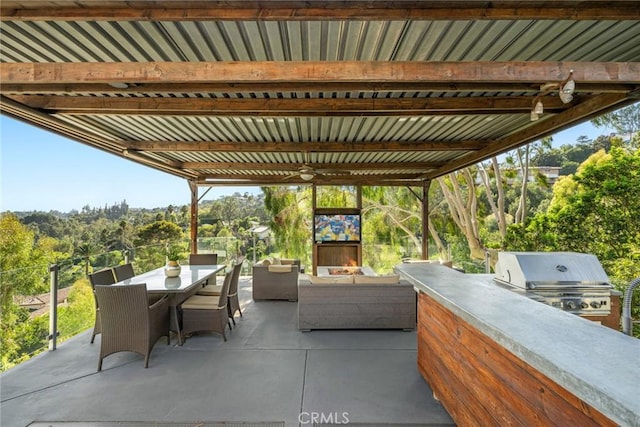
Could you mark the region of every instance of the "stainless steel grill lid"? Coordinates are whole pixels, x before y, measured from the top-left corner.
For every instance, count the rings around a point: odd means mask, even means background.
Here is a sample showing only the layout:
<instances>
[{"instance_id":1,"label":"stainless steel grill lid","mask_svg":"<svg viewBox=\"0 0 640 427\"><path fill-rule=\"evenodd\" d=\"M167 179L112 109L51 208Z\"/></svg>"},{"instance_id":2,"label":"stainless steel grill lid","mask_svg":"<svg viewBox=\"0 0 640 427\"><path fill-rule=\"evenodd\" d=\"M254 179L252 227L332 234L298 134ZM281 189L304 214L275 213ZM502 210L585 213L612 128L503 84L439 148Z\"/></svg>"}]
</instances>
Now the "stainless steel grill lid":
<instances>
[{"instance_id":1,"label":"stainless steel grill lid","mask_svg":"<svg viewBox=\"0 0 640 427\"><path fill-rule=\"evenodd\" d=\"M571 252L498 252L498 262L495 269L496 273L495 280L521 289L534 290L573 288L589 289L594 290L598 289L607 290L612 288L607 275L596 256L590 254Z\"/></svg>"}]
</instances>

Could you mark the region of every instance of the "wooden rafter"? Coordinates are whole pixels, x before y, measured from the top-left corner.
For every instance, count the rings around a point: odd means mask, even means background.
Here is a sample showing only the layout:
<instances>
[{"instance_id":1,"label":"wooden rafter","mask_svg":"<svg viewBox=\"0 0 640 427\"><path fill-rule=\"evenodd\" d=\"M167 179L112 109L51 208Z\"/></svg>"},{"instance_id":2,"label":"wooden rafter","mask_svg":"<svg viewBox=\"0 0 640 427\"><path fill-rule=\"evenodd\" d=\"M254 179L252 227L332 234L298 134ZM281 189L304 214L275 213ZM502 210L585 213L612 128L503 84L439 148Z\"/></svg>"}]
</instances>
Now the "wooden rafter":
<instances>
[{"instance_id":1,"label":"wooden rafter","mask_svg":"<svg viewBox=\"0 0 640 427\"><path fill-rule=\"evenodd\" d=\"M219 93L286 93L357 92L367 93L380 92L446 92L450 93L467 92L522 92L535 93L540 90L540 85L535 83L504 82L486 83L393 82L310 82L306 83L284 82L275 83L269 82L258 82L240 83L228 82L206 83L180 83L179 93L188 94ZM38 83L16 84L4 81L0 88L0 93L7 95L15 94L26 95L40 94L57 95L70 95L79 94L90 95L103 94L138 95L153 94L157 96L174 94L178 91L175 84L154 83L132 84L125 88L117 88L105 83ZM581 81L579 87L581 92L590 93L625 93L633 90L633 85L618 83L592 83Z\"/></svg>"},{"instance_id":2,"label":"wooden rafter","mask_svg":"<svg viewBox=\"0 0 640 427\"><path fill-rule=\"evenodd\" d=\"M218 142L206 141L184 142L146 141L128 141L122 143L131 151L154 152L158 153L165 152L204 152L209 151L224 152L358 152L399 151L415 152L424 151L472 151L479 150L488 145L490 141L481 141L467 140L463 141L393 141L385 142L379 141L357 142Z\"/></svg>"},{"instance_id":3,"label":"wooden rafter","mask_svg":"<svg viewBox=\"0 0 640 427\"><path fill-rule=\"evenodd\" d=\"M199 185L278 185L301 184L310 184L310 181L303 180L299 176L295 175L225 174L209 175L200 176L197 181ZM312 181L317 184L364 185L372 185L372 175L361 174L343 175L323 175L319 174L314 177ZM395 174L381 174L375 175L375 185L419 185L423 180L423 174L419 172L417 173Z\"/></svg>"},{"instance_id":4,"label":"wooden rafter","mask_svg":"<svg viewBox=\"0 0 640 427\"><path fill-rule=\"evenodd\" d=\"M504 82L535 83L558 82L564 80L573 69L573 78L579 82L640 84L640 62L543 62L537 61L481 62L435 62L405 61L393 62L371 61L249 61L245 62L155 62L137 63L131 62L101 63L0 63L0 81L16 84L43 83L73 84L82 82L89 83L115 83L134 84L152 82L172 83L273 82L317 82L398 82L497 83Z\"/></svg>"},{"instance_id":5,"label":"wooden rafter","mask_svg":"<svg viewBox=\"0 0 640 427\"><path fill-rule=\"evenodd\" d=\"M427 174L430 180L462 168L470 166L491 156L497 155L556 132L604 113L610 110L627 105L635 101L619 94L605 94L596 97L565 112L556 115L504 138L494 142L471 154L451 162L434 172Z\"/></svg>"},{"instance_id":6,"label":"wooden rafter","mask_svg":"<svg viewBox=\"0 0 640 427\"><path fill-rule=\"evenodd\" d=\"M183 169L197 170L202 169L228 170L249 171L295 171L305 166L309 166L316 170L347 171L370 170L381 171L403 169L427 170L441 167L445 165L445 162L387 162L373 163L369 162L365 163L298 163L294 162L288 163L248 163L244 162L240 163L222 162L182 162L179 166Z\"/></svg>"},{"instance_id":7,"label":"wooden rafter","mask_svg":"<svg viewBox=\"0 0 640 427\"><path fill-rule=\"evenodd\" d=\"M188 21L211 20L320 20L339 19L343 20L418 19L440 20L445 19L561 19L581 20L588 19L638 19L640 8L635 1L556 1L494 1L490 2L397 0L393 1L358 0L346 1L326 0L284 1L280 0L258 1L153 1L59 1L53 2L4 0L0 9L2 20L115 20L158 21L175 20Z\"/></svg>"},{"instance_id":8,"label":"wooden rafter","mask_svg":"<svg viewBox=\"0 0 640 427\"><path fill-rule=\"evenodd\" d=\"M283 116L342 116L347 115L370 116L391 115L395 116L429 114L487 114L528 112L531 108L532 96L508 97L387 98L344 99L332 98L297 99L259 98L230 99L226 98L173 98L155 97L151 98L81 97L40 95L18 95L11 98L30 107L55 113L74 114L182 115ZM557 97L546 96L544 100L545 108L548 112L557 112L569 108Z\"/></svg>"}]
</instances>

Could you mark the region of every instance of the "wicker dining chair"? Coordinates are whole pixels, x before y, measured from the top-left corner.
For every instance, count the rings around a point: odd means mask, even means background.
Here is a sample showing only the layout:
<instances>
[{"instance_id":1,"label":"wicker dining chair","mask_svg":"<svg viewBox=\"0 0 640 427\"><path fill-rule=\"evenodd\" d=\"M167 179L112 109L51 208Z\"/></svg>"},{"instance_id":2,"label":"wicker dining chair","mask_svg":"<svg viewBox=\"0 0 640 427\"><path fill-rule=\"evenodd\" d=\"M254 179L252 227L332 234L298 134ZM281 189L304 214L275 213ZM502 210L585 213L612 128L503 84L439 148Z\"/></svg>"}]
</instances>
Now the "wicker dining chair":
<instances>
[{"instance_id":1,"label":"wicker dining chair","mask_svg":"<svg viewBox=\"0 0 640 427\"><path fill-rule=\"evenodd\" d=\"M217 254L189 254L189 265L217 265Z\"/></svg>"},{"instance_id":2,"label":"wicker dining chair","mask_svg":"<svg viewBox=\"0 0 640 427\"><path fill-rule=\"evenodd\" d=\"M101 318L100 309L95 293L95 289L97 285L113 285L116 281L113 272L111 268L107 268L96 272L89 275L89 279L93 290L95 303L95 316L94 327L91 338L91 343L94 343L95 337L96 335L101 333Z\"/></svg>"},{"instance_id":3,"label":"wicker dining chair","mask_svg":"<svg viewBox=\"0 0 640 427\"><path fill-rule=\"evenodd\" d=\"M218 261L217 258L218 258L217 254L189 254L189 265L216 265ZM216 281L215 277L208 280L203 286L218 286L218 292L221 288L221 285L216 285Z\"/></svg>"},{"instance_id":4,"label":"wicker dining chair","mask_svg":"<svg viewBox=\"0 0 640 427\"><path fill-rule=\"evenodd\" d=\"M132 263L128 263L123 265L119 265L113 268L113 272L117 282L119 282L131 278L135 276L135 272Z\"/></svg>"},{"instance_id":5,"label":"wicker dining chair","mask_svg":"<svg viewBox=\"0 0 640 427\"><path fill-rule=\"evenodd\" d=\"M226 325L231 329L228 314L227 303L228 305L228 293L233 273L232 269L225 274L221 294L217 296L193 295L182 303L183 334L186 335L201 331L210 331L220 333L223 337L224 341L228 341L225 334Z\"/></svg>"},{"instance_id":6,"label":"wicker dining chair","mask_svg":"<svg viewBox=\"0 0 640 427\"><path fill-rule=\"evenodd\" d=\"M231 282L228 294L228 315L234 326L236 324L234 317L236 311L240 312L242 318L242 314L237 293L238 291L238 287L239 277L244 259L243 257L235 263L231 270L232 274ZM197 295L214 296L220 296L222 285L207 285L196 293Z\"/></svg>"},{"instance_id":7,"label":"wicker dining chair","mask_svg":"<svg viewBox=\"0 0 640 427\"><path fill-rule=\"evenodd\" d=\"M243 316L240 306L238 294L238 289L239 277L241 272L242 266L244 259L239 259L235 264L232 271L232 277L228 293L228 314L234 326L236 325L234 317L236 311L239 312L240 316Z\"/></svg>"},{"instance_id":8,"label":"wicker dining chair","mask_svg":"<svg viewBox=\"0 0 640 427\"><path fill-rule=\"evenodd\" d=\"M107 356L118 352L129 351L137 353L145 357L144 366L147 369L151 350L160 337L167 336L167 346L170 342L169 319L169 302L166 296L149 306L146 284L133 284L131 285L96 286L96 296L101 308L102 336L98 367L101 372L103 359Z\"/></svg>"}]
</instances>

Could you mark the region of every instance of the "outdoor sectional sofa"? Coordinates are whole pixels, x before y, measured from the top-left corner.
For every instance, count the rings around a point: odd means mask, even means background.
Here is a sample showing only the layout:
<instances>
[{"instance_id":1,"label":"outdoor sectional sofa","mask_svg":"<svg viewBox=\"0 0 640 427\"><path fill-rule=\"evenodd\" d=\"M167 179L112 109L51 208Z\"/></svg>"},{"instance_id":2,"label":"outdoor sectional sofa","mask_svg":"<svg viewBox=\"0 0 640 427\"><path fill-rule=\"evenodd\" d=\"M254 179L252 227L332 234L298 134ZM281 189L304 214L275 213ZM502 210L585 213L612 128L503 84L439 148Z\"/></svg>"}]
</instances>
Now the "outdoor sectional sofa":
<instances>
[{"instance_id":1,"label":"outdoor sectional sofa","mask_svg":"<svg viewBox=\"0 0 640 427\"><path fill-rule=\"evenodd\" d=\"M407 281L399 280L398 276L356 276L322 277L301 275L298 284L298 326L301 331L308 331L315 329L393 329L414 330L416 326L416 293L413 286Z\"/></svg>"}]
</instances>

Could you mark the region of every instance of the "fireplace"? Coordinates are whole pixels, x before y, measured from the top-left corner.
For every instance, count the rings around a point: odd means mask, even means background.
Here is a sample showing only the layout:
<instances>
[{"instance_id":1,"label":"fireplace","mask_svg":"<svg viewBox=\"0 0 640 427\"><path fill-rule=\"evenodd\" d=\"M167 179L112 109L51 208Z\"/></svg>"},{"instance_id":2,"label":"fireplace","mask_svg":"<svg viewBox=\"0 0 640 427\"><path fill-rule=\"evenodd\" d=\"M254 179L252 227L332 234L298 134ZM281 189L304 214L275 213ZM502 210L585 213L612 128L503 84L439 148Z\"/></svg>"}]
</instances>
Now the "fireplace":
<instances>
[{"instance_id":1,"label":"fireplace","mask_svg":"<svg viewBox=\"0 0 640 427\"><path fill-rule=\"evenodd\" d=\"M343 276L348 275L355 275L376 276L375 271L369 267L363 266L317 266L317 276L334 276L339 275Z\"/></svg>"},{"instance_id":2,"label":"fireplace","mask_svg":"<svg viewBox=\"0 0 640 427\"><path fill-rule=\"evenodd\" d=\"M329 267L327 268L329 275L364 275L364 273L360 267L354 266L349 266L345 267Z\"/></svg>"},{"instance_id":3,"label":"fireplace","mask_svg":"<svg viewBox=\"0 0 640 427\"><path fill-rule=\"evenodd\" d=\"M317 243L313 245L313 251L312 258L314 274L317 274L317 267L324 266L335 266L352 265L357 266L362 264L361 243Z\"/></svg>"}]
</instances>

